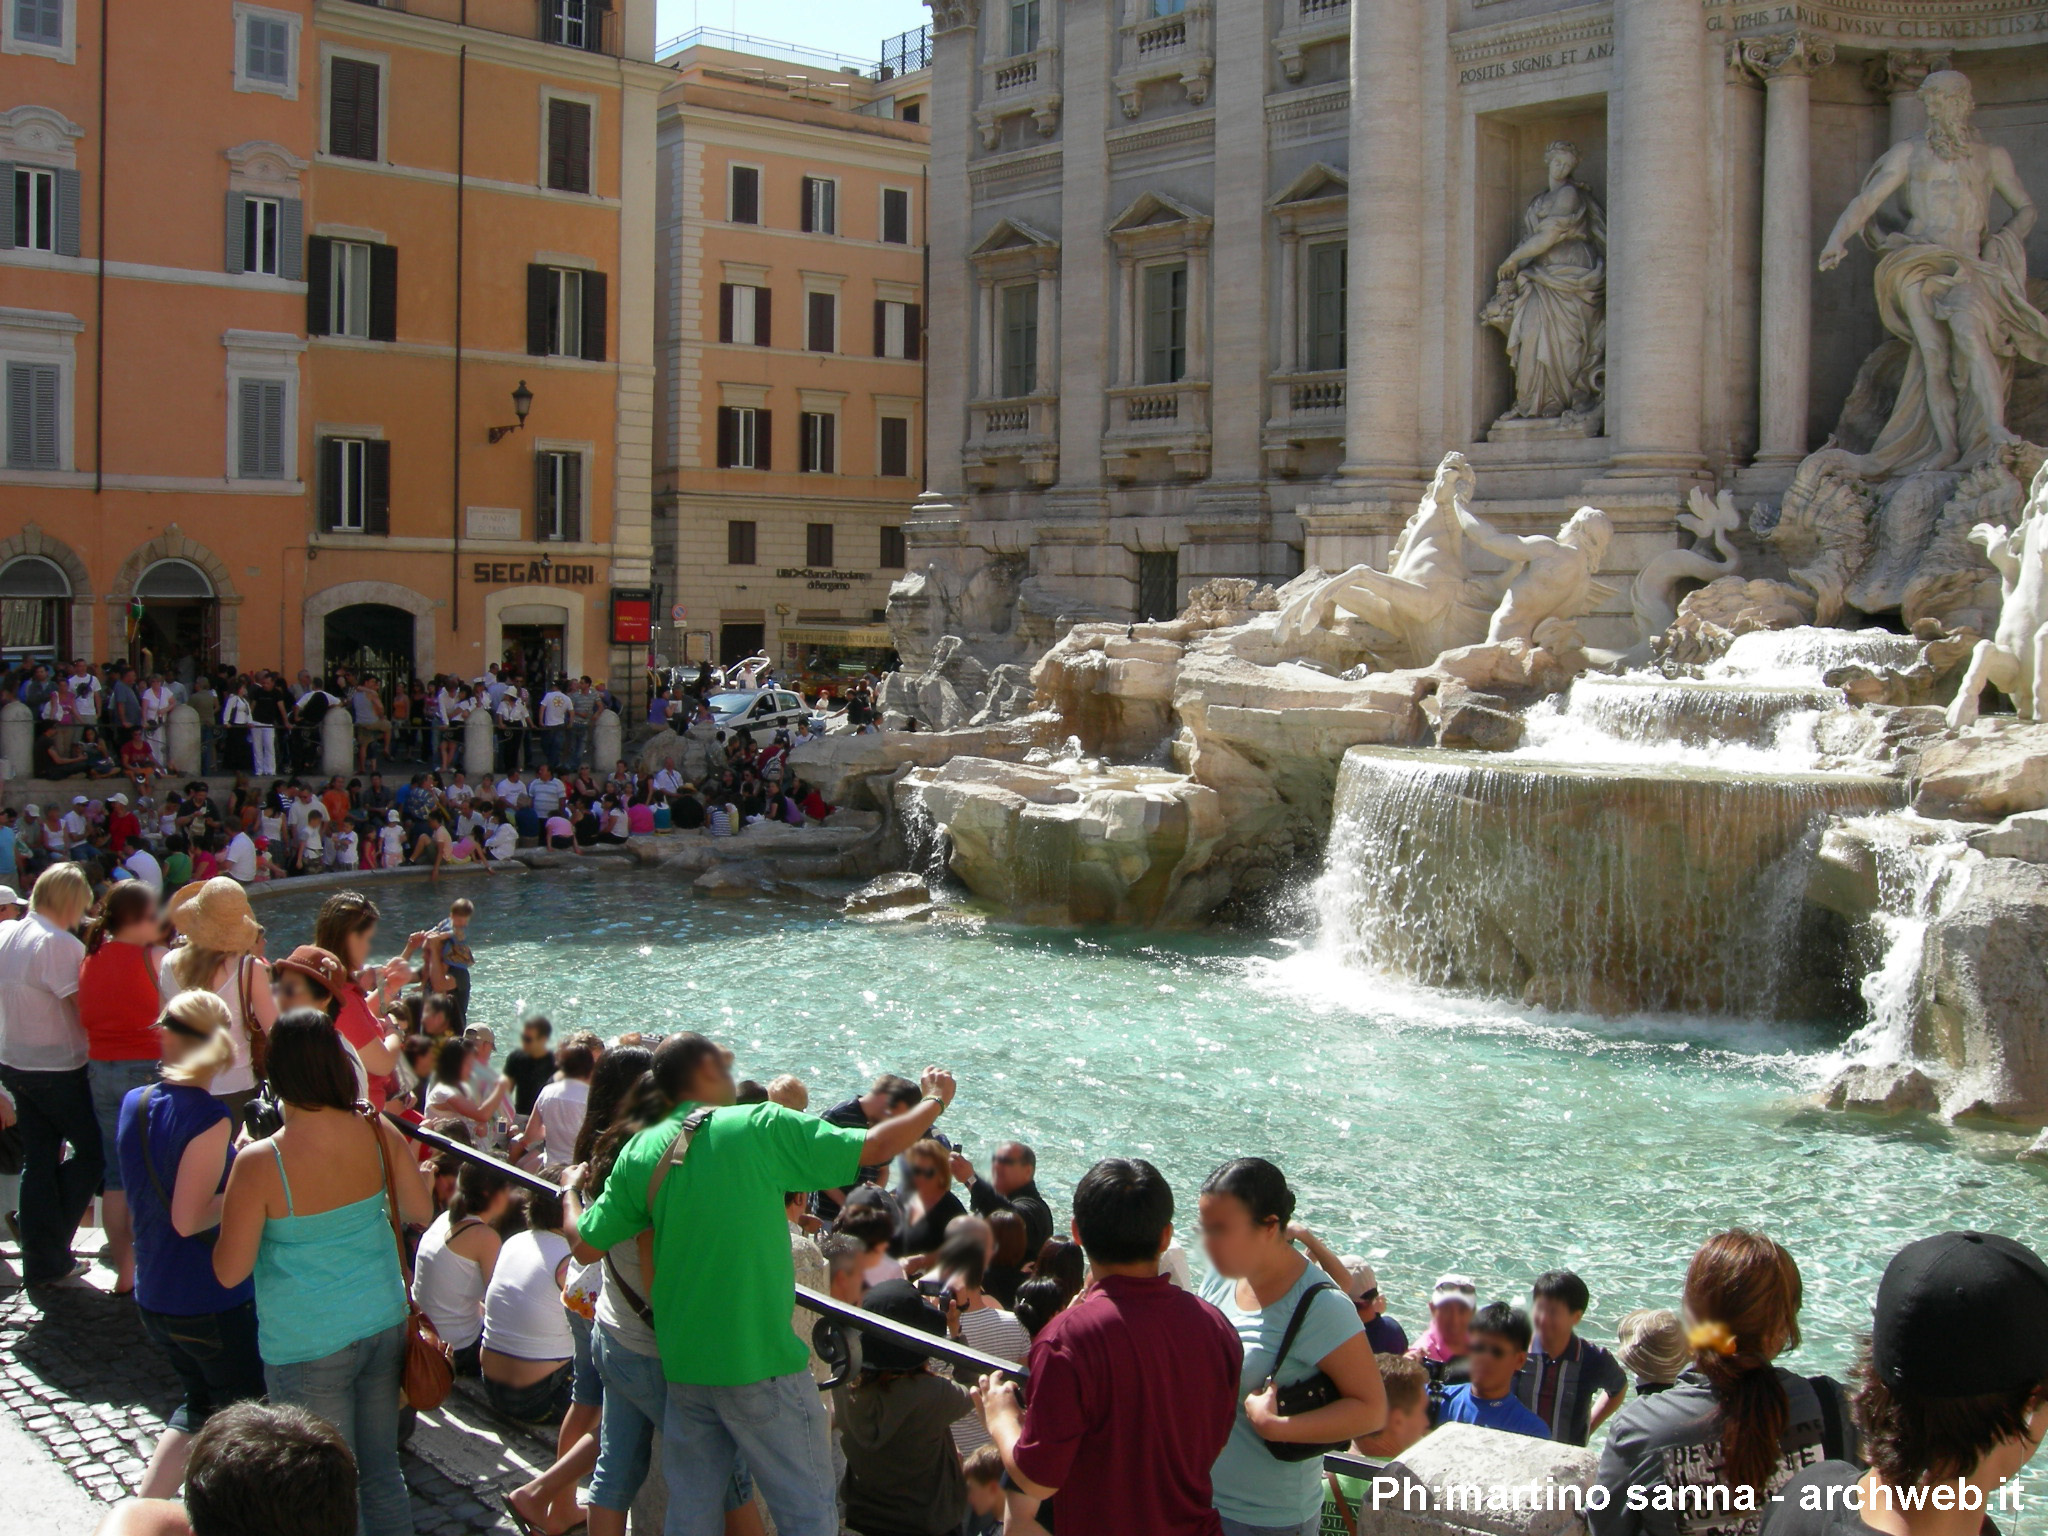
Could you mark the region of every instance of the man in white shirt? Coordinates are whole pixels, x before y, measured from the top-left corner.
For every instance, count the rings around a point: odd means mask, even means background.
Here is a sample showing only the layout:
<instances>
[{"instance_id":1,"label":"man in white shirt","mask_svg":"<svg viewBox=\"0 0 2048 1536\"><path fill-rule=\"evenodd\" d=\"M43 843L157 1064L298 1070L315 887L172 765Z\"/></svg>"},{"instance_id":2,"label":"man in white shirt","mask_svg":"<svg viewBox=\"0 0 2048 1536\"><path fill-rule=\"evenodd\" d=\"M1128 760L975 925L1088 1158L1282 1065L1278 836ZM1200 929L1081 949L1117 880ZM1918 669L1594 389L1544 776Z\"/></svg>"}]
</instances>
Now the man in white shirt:
<instances>
[{"instance_id":1,"label":"man in white shirt","mask_svg":"<svg viewBox=\"0 0 2048 1536\"><path fill-rule=\"evenodd\" d=\"M558 681L547 689L538 706L545 764L552 769L559 770L563 764L564 741L567 723L573 712L573 706L568 696L562 691Z\"/></svg>"},{"instance_id":2,"label":"man in white shirt","mask_svg":"<svg viewBox=\"0 0 2048 1536\"><path fill-rule=\"evenodd\" d=\"M527 793L536 814L543 822L558 812L567 798L566 786L555 775L551 764L544 763L533 780L527 785Z\"/></svg>"},{"instance_id":3,"label":"man in white shirt","mask_svg":"<svg viewBox=\"0 0 2048 1536\"><path fill-rule=\"evenodd\" d=\"M161 866L153 854L139 843L128 849L121 857L119 867L126 870L128 878L142 882L160 895L163 893L163 875Z\"/></svg>"},{"instance_id":4,"label":"man in white shirt","mask_svg":"<svg viewBox=\"0 0 2048 1536\"><path fill-rule=\"evenodd\" d=\"M83 795L74 797L71 808L62 819L62 826L68 847L74 851L74 856L87 856L77 851L83 849L89 853L90 845L91 823L86 813L90 801Z\"/></svg>"},{"instance_id":5,"label":"man in white shirt","mask_svg":"<svg viewBox=\"0 0 2048 1536\"><path fill-rule=\"evenodd\" d=\"M527 791L516 771L508 771L497 781L493 792L501 811L509 817Z\"/></svg>"},{"instance_id":6,"label":"man in white shirt","mask_svg":"<svg viewBox=\"0 0 2048 1536\"><path fill-rule=\"evenodd\" d=\"M223 861L226 873L232 878L245 885L258 881L261 857L254 841L246 830L238 830L230 839L223 852Z\"/></svg>"},{"instance_id":7,"label":"man in white shirt","mask_svg":"<svg viewBox=\"0 0 2048 1536\"><path fill-rule=\"evenodd\" d=\"M18 1211L23 1283L33 1286L69 1281L83 1272L70 1253L79 1222L103 1178L104 1150L89 1086L88 1038L80 1022L76 1001L85 946L70 932L82 919L93 894L87 876L77 865L63 862L42 873L32 891L28 916L0 925L0 1081L13 1101L24 1153Z\"/></svg>"},{"instance_id":8,"label":"man in white shirt","mask_svg":"<svg viewBox=\"0 0 2048 1536\"><path fill-rule=\"evenodd\" d=\"M670 765L658 769L651 782L651 788L655 794L664 796L678 792L684 782L682 775L674 766Z\"/></svg>"}]
</instances>

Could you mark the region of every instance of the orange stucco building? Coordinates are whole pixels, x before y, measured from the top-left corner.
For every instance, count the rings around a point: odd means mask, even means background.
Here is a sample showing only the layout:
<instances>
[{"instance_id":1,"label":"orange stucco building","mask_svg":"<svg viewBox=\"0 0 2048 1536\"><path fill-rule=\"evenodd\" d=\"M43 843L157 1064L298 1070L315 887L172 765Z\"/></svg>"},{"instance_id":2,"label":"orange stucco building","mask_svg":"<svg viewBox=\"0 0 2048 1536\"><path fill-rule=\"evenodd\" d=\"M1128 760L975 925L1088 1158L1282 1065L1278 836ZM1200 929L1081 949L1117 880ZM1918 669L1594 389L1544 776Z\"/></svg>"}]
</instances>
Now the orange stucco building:
<instances>
[{"instance_id":1,"label":"orange stucco building","mask_svg":"<svg viewBox=\"0 0 2048 1536\"><path fill-rule=\"evenodd\" d=\"M7 657L136 655L168 668L195 658L316 670L343 659L386 674L479 673L492 660L630 679L645 650L611 644L611 593L649 586L654 111L653 0L210 0L190 5L24 0L0 22L0 163L14 186L0 237L0 346L6 425L0 483L0 645Z\"/></svg>"},{"instance_id":2,"label":"orange stucco building","mask_svg":"<svg viewBox=\"0 0 2048 1536\"><path fill-rule=\"evenodd\" d=\"M922 33L897 40L880 70L746 52L708 35L663 58L675 73L661 100L658 125L656 567L661 599L658 650L673 661L738 660L763 649L780 665L825 674L887 652L887 631L880 621L889 585L904 569L902 526L923 483L925 169L929 151Z\"/></svg>"}]
</instances>

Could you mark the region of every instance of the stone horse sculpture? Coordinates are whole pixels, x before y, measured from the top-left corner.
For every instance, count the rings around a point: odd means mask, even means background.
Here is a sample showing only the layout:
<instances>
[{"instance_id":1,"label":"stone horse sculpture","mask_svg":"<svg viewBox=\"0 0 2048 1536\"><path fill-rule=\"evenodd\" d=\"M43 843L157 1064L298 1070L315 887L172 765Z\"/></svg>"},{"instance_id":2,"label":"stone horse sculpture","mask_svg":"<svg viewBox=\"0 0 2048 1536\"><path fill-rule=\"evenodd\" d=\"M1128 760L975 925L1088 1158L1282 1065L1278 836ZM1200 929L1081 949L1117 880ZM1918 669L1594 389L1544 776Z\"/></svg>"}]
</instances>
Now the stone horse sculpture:
<instances>
[{"instance_id":1,"label":"stone horse sculpture","mask_svg":"<svg viewBox=\"0 0 2048 1536\"><path fill-rule=\"evenodd\" d=\"M1279 617L1278 636L1283 643L1300 643L1330 623L1340 609L1398 637L1408 650L1407 662L1426 666L1445 650L1482 641L1503 585L1498 578L1474 577L1463 552L1469 510L1464 505L1476 487L1475 474L1462 453L1447 453L1397 540L1386 573L1362 563L1327 579L1291 601Z\"/></svg>"},{"instance_id":2,"label":"stone horse sculpture","mask_svg":"<svg viewBox=\"0 0 2048 1536\"><path fill-rule=\"evenodd\" d=\"M2029 507L2035 510L2012 532L1990 523L1974 526L1969 541L1980 546L2002 577L2003 600L1996 634L1977 643L1958 691L1946 714L1951 728L1966 727L1979 716L1981 691L1988 682L2010 696L2020 719L2048 720L2048 508L2043 508L2043 475L2037 475Z\"/></svg>"}]
</instances>

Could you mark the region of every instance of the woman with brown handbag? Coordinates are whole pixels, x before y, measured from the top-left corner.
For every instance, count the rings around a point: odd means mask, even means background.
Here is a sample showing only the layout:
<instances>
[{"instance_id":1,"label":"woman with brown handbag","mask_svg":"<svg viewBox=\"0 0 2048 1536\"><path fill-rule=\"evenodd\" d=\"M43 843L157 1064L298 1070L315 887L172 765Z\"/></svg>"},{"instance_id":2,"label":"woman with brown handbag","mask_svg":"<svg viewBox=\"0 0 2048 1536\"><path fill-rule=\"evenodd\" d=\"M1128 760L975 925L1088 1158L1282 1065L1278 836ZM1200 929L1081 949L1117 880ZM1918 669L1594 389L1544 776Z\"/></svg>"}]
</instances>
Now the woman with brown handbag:
<instances>
[{"instance_id":1,"label":"woman with brown handbag","mask_svg":"<svg viewBox=\"0 0 2048 1536\"><path fill-rule=\"evenodd\" d=\"M397 1452L401 1386L421 1406L412 1356L439 1351L439 1341L410 1308L398 1222L426 1225L434 1216L429 1189L398 1131L358 1110L356 1070L331 1020L312 1009L295 1009L281 1016L270 1035L267 1065L270 1088L283 1109L284 1128L239 1153L228 1180L213 1268L222 1285L234 1285L254 1272L261 1349L271 1401L305 1408L335 1424L357 1458L363 1536L411 1536L413 1525Z\"/></svg>"}]
</instances>

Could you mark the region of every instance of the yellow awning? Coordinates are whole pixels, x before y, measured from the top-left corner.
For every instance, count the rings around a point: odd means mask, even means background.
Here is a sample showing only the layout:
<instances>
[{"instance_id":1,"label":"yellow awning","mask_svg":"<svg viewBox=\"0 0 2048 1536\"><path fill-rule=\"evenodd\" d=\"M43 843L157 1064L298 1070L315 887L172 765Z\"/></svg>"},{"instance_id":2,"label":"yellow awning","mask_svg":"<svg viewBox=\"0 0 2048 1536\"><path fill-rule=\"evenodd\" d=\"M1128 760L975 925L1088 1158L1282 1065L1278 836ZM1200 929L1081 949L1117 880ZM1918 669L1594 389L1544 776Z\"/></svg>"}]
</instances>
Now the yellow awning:
<instances>
[{"instance_id":1,"label":"yellow awning","mask_svg":"<svg viewBox=\"0 0 2048 1536\"><path fill-rule=\"evenodd\" d=\"M787 645L845 647L867 649L888 649L894 645L886 624L844 625L812 625L784 627L779 632L780 641Z\"/></svg>"}]
</instances>

